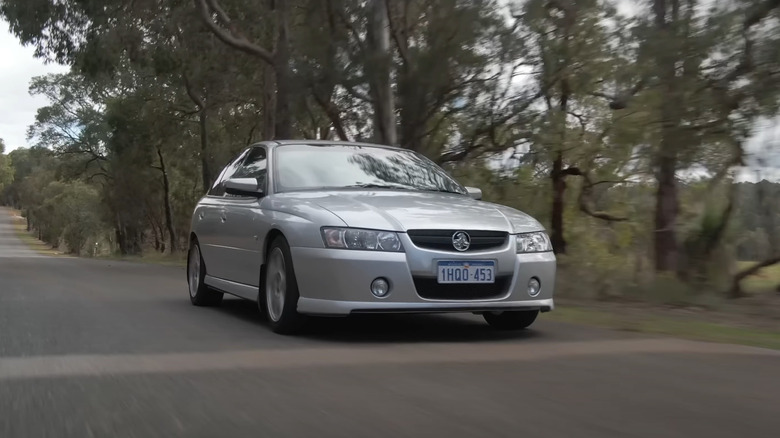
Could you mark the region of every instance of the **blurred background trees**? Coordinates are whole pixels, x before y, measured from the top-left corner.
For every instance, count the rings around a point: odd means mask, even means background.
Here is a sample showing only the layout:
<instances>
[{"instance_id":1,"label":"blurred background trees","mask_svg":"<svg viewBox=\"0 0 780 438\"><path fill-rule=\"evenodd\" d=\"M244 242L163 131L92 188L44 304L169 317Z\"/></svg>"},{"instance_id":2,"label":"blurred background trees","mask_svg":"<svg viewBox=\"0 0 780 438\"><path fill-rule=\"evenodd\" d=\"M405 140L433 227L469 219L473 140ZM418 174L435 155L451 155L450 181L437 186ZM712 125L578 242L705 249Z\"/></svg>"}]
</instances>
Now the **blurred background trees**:
<instances>
[{"instance_id":1,"label":"blurred background trees","mask_svg":"<svg viewBox=\"0 0 780 438\"><path fill-rule=\"evenodd\" d=\"M139 0L132 2L101 0L4 0L0 12L20 41L35 47L37 56L70 65L70 73L34 78L29 91L49 99L28 131L33 147L0 154L0 186L3 201L22 210L32 230L49 243L77 253L179 253L186 249L191 209L230 157L254 141L278 138L310 138L381 142L417 150L442 165L463 182L481 187L487 200L508 204L534 215L548 227L561 263L561 287L607 297L672 279L692 290L713 290L740 296L733 280L758 263L770 264L778 255L780 186L770 181L745 182L745 166L780 167L771 145L761 150L748 145L759 120L776 119L780 86L780 2L773 0L698 1L694 0L365 0Z\"/></svg>"}]
</instances>

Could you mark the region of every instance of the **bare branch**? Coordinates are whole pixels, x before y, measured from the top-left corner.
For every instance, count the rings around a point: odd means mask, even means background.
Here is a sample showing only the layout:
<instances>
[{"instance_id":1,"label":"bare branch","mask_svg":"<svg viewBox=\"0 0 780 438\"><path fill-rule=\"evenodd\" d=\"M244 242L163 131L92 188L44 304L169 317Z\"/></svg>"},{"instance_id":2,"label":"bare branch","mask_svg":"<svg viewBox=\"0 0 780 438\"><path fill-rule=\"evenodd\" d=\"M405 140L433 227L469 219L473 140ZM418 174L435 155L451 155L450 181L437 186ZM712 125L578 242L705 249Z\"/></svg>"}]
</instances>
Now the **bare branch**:
<instances>
[{"instance_id":1,"label":"bare branch","mask_svg":"<svg viewBox=\"0 0 780 438\"><path fill-rule=\"evenodd\" d=\"M193 0L198 8L202 20L217 38L226 44L245 53L252 55L257 56L270 65L274 65L274 54L256 44L251 42L245 37L240 32L232 23L227 15L216 0ZM217 13L218 17L229 30L225 30L212 20L210 9Z\"/></svg>"},{"instance_id":2,"label":"bare branch","mask_svg":"<svg viewBox=\"0 0 780 438\"><path fill-rule=\"evenodd\" d=\"M395 42L404 65L408 67L410 64L410 58L408 54L408 43L402 39L403 37L400 32L393 19L392 9L390 5L390 1L384 1L386 8L386 12L388 19L389 30Z\"/></svg>"},{"instance_id":3,"label":"bare branch","mask_svg":"<svg viewBox=\"0 0 780 438\"><path fill-rule=\"evenodd\" d=\"M314 93L315 100L320 106L328 117L333 125L341 141L349 141L349 138L344 128L338 108L334 105L332 101L327 101L321 97L318 93Z\"/></svg>"},{"instance_id":4,"label":"bare branch","mask_svg":"<svg viewBox=\"0 0 780 438\"><path fill-rule=\"evenodd\" d=\"M615 222L628 221L627 217L614 216L608 213L595 211L592 208L589 203L593 187L597 184L607 183L607 181L600 181L597 183L593 183L588 171L583 171L576 167L569 167L561 171L562 176L572 175L575 176L581 176L585 181L578 197L579 207L580 211L592 217L606 221Z\"/></svg>"},{"instance_id":5,"label":"bare branch","mask_svg":"<svg viewBox=\"0 0 780 438\"><path fill-rule=\"evenodd\" d=\"M203 99L195 93L191 83L186 73L187 72L182 72L182 77L185 87L187 94L200 110L205 109L205 103Z\"/></svg>"}]
</instances>

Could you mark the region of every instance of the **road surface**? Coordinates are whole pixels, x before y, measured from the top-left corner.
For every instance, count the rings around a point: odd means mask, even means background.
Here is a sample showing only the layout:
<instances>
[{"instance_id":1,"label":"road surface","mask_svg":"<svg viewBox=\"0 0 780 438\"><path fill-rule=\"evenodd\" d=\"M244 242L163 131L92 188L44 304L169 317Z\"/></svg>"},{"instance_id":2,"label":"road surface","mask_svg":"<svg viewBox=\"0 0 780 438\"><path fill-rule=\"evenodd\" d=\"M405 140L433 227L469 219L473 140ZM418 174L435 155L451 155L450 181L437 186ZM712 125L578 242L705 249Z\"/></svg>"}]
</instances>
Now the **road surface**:
<instances>
[{"instance_id":1,"label":"road surface","mask_svg":"<svg viewBox=\"0 0 780 438\"><path fill-rule=\"evenodd\" d=\"M308 336L296 338L271 334L252 303L228 299L221 308L197 308L189 305L183 269L122 262L40 256L28 250L13 233L7 209L0 211L0 437L381 437L687 437L776 437L780 428L780 355L775 351L641 336L544 321L544 316L528 331L512 334L493 332L476 316L392 316L318 321Z\"/></svg>"}]
</instances>

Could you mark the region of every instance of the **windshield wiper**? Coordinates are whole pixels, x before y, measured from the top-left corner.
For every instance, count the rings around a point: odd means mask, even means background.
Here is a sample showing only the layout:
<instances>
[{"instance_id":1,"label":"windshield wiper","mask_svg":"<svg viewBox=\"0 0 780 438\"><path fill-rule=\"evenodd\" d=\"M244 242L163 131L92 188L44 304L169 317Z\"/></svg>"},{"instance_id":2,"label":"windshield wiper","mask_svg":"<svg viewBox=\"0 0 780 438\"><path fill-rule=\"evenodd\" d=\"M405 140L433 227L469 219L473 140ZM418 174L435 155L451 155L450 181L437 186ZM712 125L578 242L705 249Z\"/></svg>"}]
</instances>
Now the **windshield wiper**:
<instances>
[{"instance_id":1,"label":"windshield wiper","mask_svg":"<svg viewBox=\"0 0 780 438\"><path fill-rule=\"evenodd\" d=\"M378 188L393 189L414 190L414 188L408 186L402 185L387 184L377 183L362 183L360 184L355 184L346 186L344 187L351 188Z\"/></svg>"},{"instance_id":2,"label":"windshield wiper","mask_svg":"<svg viewBox=\"0 0 780 438\"><path fill-rule=\"evenodd\" d=\"M463 195L463 193L451 190L440 188L426 188L420 190L425 191L438 192L445 193L449 193Z\"/></svg>"}]
</instances>

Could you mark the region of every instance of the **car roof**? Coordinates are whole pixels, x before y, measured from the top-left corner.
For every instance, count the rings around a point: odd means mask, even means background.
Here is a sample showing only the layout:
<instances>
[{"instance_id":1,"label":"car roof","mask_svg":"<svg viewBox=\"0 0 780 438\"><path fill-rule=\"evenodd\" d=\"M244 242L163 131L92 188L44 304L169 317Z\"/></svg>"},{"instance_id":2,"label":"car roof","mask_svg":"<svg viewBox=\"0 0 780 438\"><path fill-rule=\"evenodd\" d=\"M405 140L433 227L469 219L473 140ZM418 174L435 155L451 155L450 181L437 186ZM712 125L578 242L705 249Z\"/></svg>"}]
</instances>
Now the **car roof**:
<instances>
[{"instance_id":1,"label":"car roof","mask_svg":"<svg viewBox=\"0 0 780 438\"><path fill-rule=\"evenodd\" d=\"M342 141L332 140L314 140L304 139L296 140L291 139L287 140L272 140L260 142L255 144L265 144L268 146L301 145L322 146L332 146L336 145L353 146L373 147L397 150L406 150L403 148L388 145L365 142Z\"/></svg>"}]
</instances>

